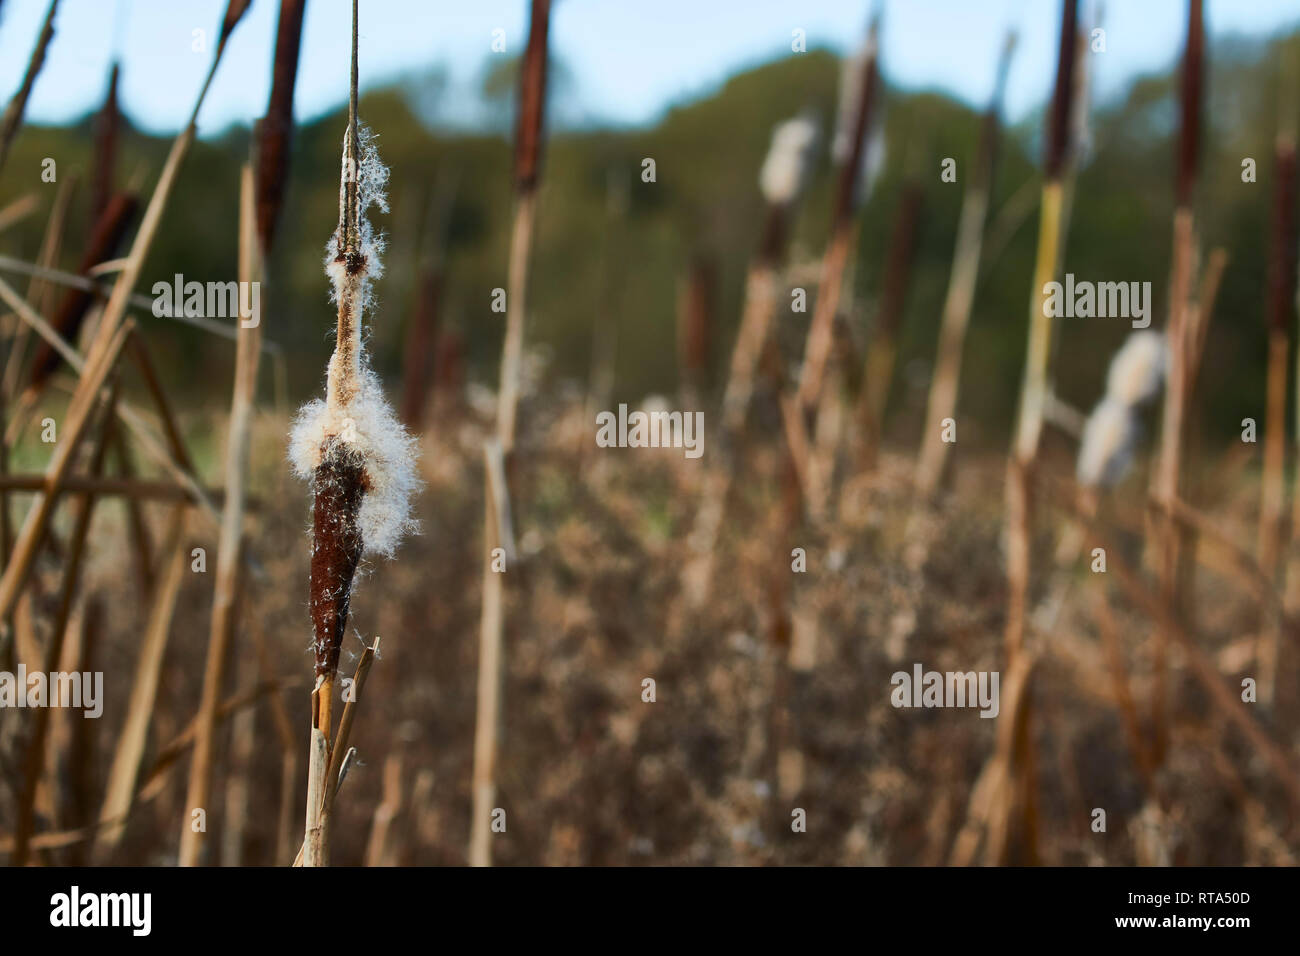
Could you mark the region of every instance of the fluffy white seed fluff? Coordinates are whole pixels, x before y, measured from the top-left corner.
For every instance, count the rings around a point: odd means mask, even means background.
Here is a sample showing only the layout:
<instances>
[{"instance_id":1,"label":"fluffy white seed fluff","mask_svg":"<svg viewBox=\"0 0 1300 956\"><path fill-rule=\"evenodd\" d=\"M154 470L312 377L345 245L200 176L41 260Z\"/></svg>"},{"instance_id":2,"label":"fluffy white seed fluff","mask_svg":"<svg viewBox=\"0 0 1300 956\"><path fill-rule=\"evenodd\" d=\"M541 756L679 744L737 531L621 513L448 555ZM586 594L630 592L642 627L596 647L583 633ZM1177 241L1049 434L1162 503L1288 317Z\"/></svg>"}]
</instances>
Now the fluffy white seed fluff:
<instances>
[{"instance_id":1,"label":"fluffy white seed fluff","mask_svg":"<svg viewBox=\"0 0 1300 956\"><path fill-rule=\"evenodd\" d=\"M1152 399L1159 393L1166 372L1167 356L1164 336L1160 333L1148 330L1132 333L1111 361L1107 378L1106 397L1130 408L1144 404Z\"/></svg>"},{"instance_id":2,"label":"fluffy white seed fluff","mask_svg":"<svg viewBox=\"0 0 1300 956\"><path fill-rule=\"evenodd\" d=\"M415 467L418 451L417 441L409 435L386 400L376 374L364 368L356 397L340 410L333 410L320 398L302 407L295 418L290 435L289 457L297 476L310 481L321 462L326 441L332 436L363 464L369 484L361 499L358 521L365 553L390 556L405 534L418 531L418 523L410 515L410 501L419 484Z\"/></svg>"},{"instance_id":3,"label":"fluffy white seed fluff","mask_svg":"<svg viewBox=\"0 0 1300 956\"><path fill-rule=\"evenodd\" d=\"M863 46L844 60L842 65L835 132L831 147L832 158L837 165L846 164L850 155L866 69L876 55L875 41L870 37ZM861 155L855 199L855 204L859 206L869 198L884 165L885 147L883 132L883 121L878 102L873 109L873 120L866 134Z\"/></svg>"},{"instance_id":4,"label":"fluffy white seed fluff","mask_svg":"<svg viewBox=\"0 0 1300 956\"><path fill-rule=\"evenodd\" d=\"M817 122L812 115L806 113L780 123L774 128L770 147L760 171L759 186L765 199L773 205L787 205L796 199L806 183L813 162L820 130Z\"/></svg>"},{"instance_id":5,"label":"fluffy white seed fluff","mask_svg":"<svg viewBox=\"0 0 1300 956\"><path fill-rule=\"evenodd\" d=\"M845 59L842 64L835 131L831 149L832 157L838 165L846 162L851 151L852 139L858 111L865 71L874 56L874 42L869 39L863 46Z\"/></svg>"},{"instance_id":6,"label":"fluffy white seed fluff","mask_svg":"<svg viewBox=\"0 0 1300 956\"><path fill-rule=\"evenodd\" d=\"M328 371L327 400L314 400L299 410L290 431L289 458L298 477L311 481L320 465L325 447L331 439L365 469L366 483L357 518L364 554L390 556L403 537L419 529L410 512L410 501L419 484L415 468L419 446L400 423L384 396L380 380L368 367L362 345L361 326L363 313L371 304L370 282L382 274L383 237L376 233L365 215L371 206L388 211L385 190L389 172L380 160L370 130L358 125L359 158L356 169L359 250L365 257L364 267L356 276L347 276L344 262L338 262L342 226L328 241L324 269L332 285L331 302L350 298L353 334L351 343L338 343ZM356 365L338 361L343 346L348 347ZM347 142L344 138L343 181L348 175ZM340 381L346 381L350 388L338 388Z\"/></svg>"},{"instance_id":7,"label":"fluffy white seed fluff","mask_svg":"<svg viewBox=\"0 0 1300 956\"><path fill-rule=\"evenodd\" d=\"M1077 463L1076 476L1079 483L1086 487L1112 486L1122 479L1131 462L1138 434L1138 427L1134 413L1130 407L1107 397L1098 404L1085 424Z\"/></svg>"},{"instance_id":8,"label":"fluffy white seed fluff","mask_svg":"<svg viewBox=\"0 0 1300 956\"><path fill-rule=\"evenodd\" d=\"M372 131L363 124L358 123L358 141L360 156L357 165L358 202L360 251L367 259L366 270L361 276L356 320L360 323L362 312L371 306L371 282L383 275L382 255L385 247L384 235L375 232L367 217L367 211L373 205L386 214L389 210L386 195L389 170L380 160ZM331 236L327 244L324 262L325 272L331 283L331 303L337 303L339 296L345 294L346 287L344 262L338 261L340 230ZM347 146L345 133L341 177L346 178L348 174Z\"/></svg>"}]
</instances>

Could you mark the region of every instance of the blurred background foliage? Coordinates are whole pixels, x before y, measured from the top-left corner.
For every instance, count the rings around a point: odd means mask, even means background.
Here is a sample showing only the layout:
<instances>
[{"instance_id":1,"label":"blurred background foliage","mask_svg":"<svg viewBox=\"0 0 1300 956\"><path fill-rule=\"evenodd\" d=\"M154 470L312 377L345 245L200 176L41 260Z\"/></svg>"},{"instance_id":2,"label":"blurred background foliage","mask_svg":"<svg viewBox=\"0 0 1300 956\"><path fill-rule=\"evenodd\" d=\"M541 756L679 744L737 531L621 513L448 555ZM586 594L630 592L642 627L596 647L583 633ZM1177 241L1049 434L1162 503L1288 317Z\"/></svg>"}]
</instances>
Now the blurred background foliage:
<instances>
[{"instance_id":1,"label":"blurred background foliage","mask_svg":"<svg viewBox=\"0 0 1300 956\"><path fill-rule=\"evenodd\" d=\"M746 266L756 245L764 209L756 181L773 125L808 107L819 113L824 131L818 174L805 195L793 237L791 262L811 283L826 236L832 181L825 143L833 121L840 66L834 55L814 49L738 73L712 95L673 108L652 128L591 128L569 122L564 64L552 69L550 115L559 118L546 150L528 328L529 343L549 357L547 383L586 382L595 322L617 326L616 402L677 389L676 315L679 290L693 259L706 256L717 267L716 309L711 360L716 387L738 324ZM406 326L416 305L419 254L437 189L454 182L441 315L465 340L468 380L494 384L504 317L490 310L492 290L505 284L511 193L511 132L515 61L483 69L481 132L448 132L426 124L447 84L437 70L364 95L360 109L391 169L390 214L377 219L389 242L370 330L373 359L387 383L399 381ZM1197 211L1203 252L1220 245L1231 255L1211 329L1204 376L1198 391L1202 430L1221 442L1238 434L1242 417L1263 417L1266 262L1280 62L1300 45L1300 34L1265 41L1221 40L1212 44ZM865 338L881 288L892 220L907 181L922 187L923 209L890 407L890 434L910 444L919 429L963 190L973 162L980 113L944 95L891 87L885 62L886 167L862 209L851 318L859 342ZM1176 81L1171 70L1135 81L1121 100L1092 105L1091 150L1078 174L1064 267L1079 279L1152 282L1154 328L1165 321L1172 213ZM1022 363L1037 214L1040 128L1038 118L1004 131L960 399L963 442L1002 443L1009 432ZM262 299L266 334L287 349L290 402L318 390L335 323L321 266L325 242L336 224L338 160L345 111L301 126L295 138L289 195ZM226 281L235 277L237 184L250 133L238 128L199 143L186 162L138 291L181 272L187 280ZM61 264L74 269L87 230L92 119L67 127L28 127L20 134L0 189L0 206L37 188L42 208L4 236L4 252L34 261L55 186L38 183L41 159L55 157L60 177L80 176ZM1124 319L1063 319L1055 369L1060 396L1084 411L1096 401L1107 360L1130 329ZM145 314L139 316L172 383L230 381L232 344ZM133 180L151 189L170 142L127 129L122 137L118 186ZM178 387L179 402L216 401L219 390ZM780 316L792 341L800 341L810 313ZM958 160L958 183L940 181L945 156ZM1257 182L1242 183L1242 160L1257 161ZM642 159L655 159L656 182L641 181Z\"/></svg>"}]
</instances>

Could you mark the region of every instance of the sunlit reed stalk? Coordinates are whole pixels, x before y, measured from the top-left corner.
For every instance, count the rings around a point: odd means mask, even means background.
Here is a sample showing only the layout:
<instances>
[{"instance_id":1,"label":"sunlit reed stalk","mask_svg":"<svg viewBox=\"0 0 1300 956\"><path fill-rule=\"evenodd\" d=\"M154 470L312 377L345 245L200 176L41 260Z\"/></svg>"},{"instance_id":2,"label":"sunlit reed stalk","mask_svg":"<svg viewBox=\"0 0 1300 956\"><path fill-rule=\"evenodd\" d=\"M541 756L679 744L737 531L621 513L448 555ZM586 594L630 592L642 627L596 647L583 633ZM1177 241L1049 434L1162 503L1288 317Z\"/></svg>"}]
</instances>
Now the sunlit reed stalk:
<instances>
[{"instance_id":1,"label":"sunlit reed stalk","mask_svg":"<svg viewBox=\"0 0 1300 956\"><path fill-rule=\"evenodd\" d=\"M1057 274L1064 235L1066 175L1072 158L1071 130L1076 126L1071 102L1076 88L1077 1L1064 0L1054 90L1045 139L1045 179L1041 200L1038 245L1030 297L1028 341L1015 433L1008 465L1006 502L1007 608L1005 626L1005 667L1014 673L1023 667L1025 685L1017 698L1009 732L1000 734L995 755L987 769L1001 794L986 811L986 852L991 862L1037 861L1035 753L1032 742L1033 696L1030 689L1036 650L1024 647L1033 528L1033 474L1047 401L1052 325L1044 305L1046 286Z\"/></svg>"},{"instance_id":2,"label":"sunlit reed stalk","mask_svg":"<svg viewBox=\"0 0 1300 956\"><path fill-rule=\"evenodd\" d=\"M1045 174L1040 210L1039 238L1030 296L1028 341L1016 428L1008 475L1007 498L1007 541L1008 603L1005 637L1009 657L1023 644L1032 533L1031 522L1030 473L1037 455L1047 393L1052 324L1044 306L1047 285L1057 273L1062 239L1063 178L1069 158L1070 143L1071 98L1074 86L1075 32L1077 0L1064 0L1056 78L1046 137Z\"/></svg>"},{"instance_id":3,"label":"sunlit reed stalk","mask_svg":"<svg viewBox=\"0 0 1300 956\"><path fill-rule=\"evenodd\" d=\"M225 682L226 661L233 637L238 593L237 581L241 559L251 424L260 355L261 321L253 326L241 321L236 351L234 384L225 456L225 499L218 547L207 659L197 717L195 743L185 805L190 810L209 805L217 729L216 711ZM238 264L240 283L260 282L260 244L256 236L253 175L251 166L245 164L241 177ZM207 830L193 827L187 813L182 825L178 865L193 866L200 864Z\"/></svg>"},{"instance_id":4,"label":"sunlit reed stalk","mask_svg":"<svg viewBox=\"0 0 1300 956\"><path fill-rule=\"evenodd\" d=\"M857 94L847 153L839 169L831 220L831 236L824 255L816 305L807 336L797 396L799 407L806 412L814 408L821 393L823 375L833 342L834 318L838 311L844 275L853 241L853 216L867 134L872 125L872 113L879 83L878 54L879 20L877 16L870 26L860 87Z\"/></svg>"},{"instance_id":5,"label":"sunlit reed stalk","mask_svg":"<svg viewBox=\"0 0 1300 956\"><path fill-rule=\"evenodd\" d=\"M1166 338L1169 344L1169 371L1162 418L1161 445L1156 477L1156 498L1167 506L1178 499L1183 456L1184 423L1188 394L1187 384L1188 360L1187 327L1195 251L1195 235L1192 202L1199 156L1203 79L1204 36L1201 0L1189 0L1188 29L1182 64L1180 131L1176 166L1176 208L1174 216L1169 318ZM1157 766L1163 762L1168 740L1167 722L1169 621L1178 615L1179 530L1167 513L1158 527L1158 565L1161 597L1170 610L1156 626L1152 654L1153 683L1151 706L1153 729L1153 757Z\"/></svg>"},{"instance_id":6,"label":"sunlit reed stalk","mask_svg":"<svg viewBox=\"0 0 1300 956\"><path fill-rule=\"evenodd\" d=\"M682 570L687 607L697 607L710 591L717 543L734 474L760 359L768 342L779 293L778 288L793 217L812 168L820 136L819 124L812 115L805 113L776 125L773 131L771 145L760 172L759 185L766 204L763 231L747 275L741 321L732 353L722 401L722 413L716 448L717 463L710 469L689 539L693 554Z\"/></svg>"},{"instance_id":7,"label":"sunlit reed stalk","mask_svg":"<svg viewBox=\"0 0 1300 956\"><path fill-rule=\"evenodd\" d=\"M471 866L491 866L491 817L496 790L496 767L499 745L504 653L504 572L493 570L493 550L500 548L513 561L513 533L508 519L511 513L507 477L515 441L527 291L537 189L540 173L547 71L550 0L532 0L529 40L521 67L515 147L515 207L510 246L507 285L507 325L502 352L495 437L485 449L485 519L480 632L469 857Z\"/></svg>"},{"instance_id":8,"label":"sunlit reed stalk","mask_svg":"<svg viewBox=\"0 0 1300 956\"><path fill-rule=\"evenodd\" d=\"M54 22L59 0L51 0L41 31L38 37L21 84L0 120L0 170L2 170L15 137L22 124L27 103L38 75L43 67L48 47L54 35Z\"/></svg>"},{"instance_id":9,"label":"sunlit reed stalk","mask_svg":"<svg viewBox=\"0 0 1300 956\"><path fill-rule=\"evenodd\" d=\"M982 122L974 169L959 214L953 263L943 309L937 352L929 393L915 480L920 497L925 500L933 496L943 478L951 443L943 440L943 422L955 414L965 338L971 315L982 253L985 227L995 171L1002 101L1015 41L1015 33L1008 33L998 66L994 92Z\"/></svg>"},{"instance_id":10,"label":"sunlit reed stalk","mask_svg":"<svg viewBox=\"0 0 1300 956\"><path fill-rule=\"evenodd\" d=\"M382 274L383 240L375 234L365 213L372 204L387 212L384 190L389 172L380 162L369 131L360 126L357 113L358 9L353 0L349 118L342 153L338 227L327 245L325 269L337 308L335 349L328 366L325 401L316 400L300 409L291 434L290 457L299 476L310 480L314 502L309 604L314 633L315 665L303 866L329 865L329 810L337 783L328 771L344 759L341 739L360 690L351 698L336 741L331 737L333 695L357 569L364 554L391 555L403 536L415 527L410 515L410 498L417 484L414 468L415 443L398 422L363 354L363 312L372 305L370 283Z\"/></svg>"}]
</instances>

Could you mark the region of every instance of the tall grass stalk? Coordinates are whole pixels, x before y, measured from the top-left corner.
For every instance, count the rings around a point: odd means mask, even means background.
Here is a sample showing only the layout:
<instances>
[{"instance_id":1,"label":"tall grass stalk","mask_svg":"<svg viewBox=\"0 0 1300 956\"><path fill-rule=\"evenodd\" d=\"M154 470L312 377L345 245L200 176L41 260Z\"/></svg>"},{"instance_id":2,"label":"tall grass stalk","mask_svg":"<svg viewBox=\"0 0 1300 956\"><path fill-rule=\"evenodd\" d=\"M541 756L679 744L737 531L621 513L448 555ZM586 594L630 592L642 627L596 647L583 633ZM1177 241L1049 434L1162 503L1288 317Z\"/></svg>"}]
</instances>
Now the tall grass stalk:
<instances>
[{"instance_id":1,"label":"tall grass stalk","mask_svg":"<svg viewBox=\"0 0 1300 956\"><path fill-rule=\"evenodd\" d=\"M186 126L174 141L126 261L118 277L87 352L85 367L62 425L60 437L46 469L46 490L29 510L15 542L13 554L0 577L0 622L8 619L27 580L39 546L56 505L58 486L69 472L89 420L89 412L104 385L127 338L123 328L127 306L155 237L182 162L196 135L196 119L221 59L230 35L247 8L249 0L230 0L215 54ZM207 500L201 488L197 490L202 499Z\"/></svg>"},{"instance_id":2,"label":"tall grass stalk","mask_svg":"<svg viewBox=\"0 0 1300 956\"><path fill-rule=\"evenodd\" d=\"M936 359L930 387L915 480L920 497L926 499L932 497L943 478L951 443L943 441L943 422L955 414L965 338L971 316L983 247L984 233L994 176L1002 101L1015 41L1013 32L1006 38L998 67L994 92L982 123L975 167L970 186L965 192L958 221L953 263L943 309Z\"/></svg>"},{"instance_id":3,"label":"tall grass stalk","mask_svg":"<svg viewBox=\"0 0 1300 956\"><path fill-rule=\"evenodd\" d=\"M493 570L493 550L506 547L512 531L497 516L509 514L509 492L504 480L494 482L493 471L498 448L503 476L508 476L515 443L527 291L541 153L546 86L550 0L532 0L530 31L521 71L515 151L515 207L510 246L507 285L507 324L501 359L495 439L485 450L485 514L482 598L472 792L471 829L468 855L471 866L491 866L491 818L496 790L496 764L499 747L502 686L504 671L504 574Z\"/></svg>"},{"instance_id":4,"label":"tall grass stalk","mask_svg":"<svg viewBox=\"0 0 1300 956\"><path fill-rule=\"evenodd\" d=\"M225 500L219 538L207 658L196 726L196 740L191 765L180 844L179 865L194 866L200 863L207 830L191 827L190 812L209 805L216 740L216 710L225 682L225 669L234 628L246 498L250 435L259 364L262 327L260 320L255 326L241 322L235 360L235 375L225 458ZM241 174L238 266L240 284L260 283L259 242L256 235L254 190L252 166L245 165Z\"/></svg>"},{"instance_id":5,"label":"tall grass stalk","mask_svg":"<svg viewBox=\"0 0 1300 956\"><path fill-rule=\"evenodd\" d=\"M0 170L2 170L15 137L22 123L27 103L36 79L43 67L48 47L54 35L54 20L60 0L51 0L48 10L20 86L0 119Z\"/></svg>"},{"instance_id":6,"label":"tall grass stalk","mask_svg":"<svg viewBox=\"0 0 1300 956\"><path fill-rule=\"evenodd\" d=\"M1199 154L1203 75L1204 38L1202 0L1189 0L1188 28L1182 66L1180 138L1176 164L1176 208L1174 216L1169 319L1166 337L1169 344L1168 382L1162 416L1161 445L1156 476L1156 497L1167 506L1179 498L1188 389L1188 319L1196 241L1192 204ZM1162 764L1167 747L1168 648L1171 642L1169 622L1178 615L1179 530L1167 513L1158 527L1158 567L1161 597L1170 611L1157 623L1152 650L1153 685L1151 705L1154 759L1157 766Z\"/></svg>"}]
</instances>

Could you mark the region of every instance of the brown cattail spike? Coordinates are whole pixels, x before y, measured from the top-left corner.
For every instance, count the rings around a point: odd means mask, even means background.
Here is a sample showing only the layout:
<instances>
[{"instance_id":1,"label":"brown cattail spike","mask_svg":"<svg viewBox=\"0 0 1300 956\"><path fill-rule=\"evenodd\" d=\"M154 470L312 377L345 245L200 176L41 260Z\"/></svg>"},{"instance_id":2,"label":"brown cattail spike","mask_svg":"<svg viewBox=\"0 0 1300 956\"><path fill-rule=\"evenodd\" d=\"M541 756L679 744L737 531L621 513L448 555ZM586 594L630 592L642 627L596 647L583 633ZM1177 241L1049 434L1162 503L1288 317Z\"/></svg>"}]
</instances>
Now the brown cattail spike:
<instances>
[{"instance_id":1,"label":"brown cattail spike","mask_svg":"<svg viewBox=\"0 0 1300 956\"><path fill-rule=\"evenodd\" d=\"M1176 193L1177 204L1182 207L1190 205L1199 157L1201 112L1204 76L1204 34L1202 8L1202 0L1189 0L1188 30L1183 62L1181 82L1181 119Z\"/></svg>"},{"instance_id":2,"label":"brown cattail spike","mask_svg":"<svg viewBox=\"0 0 1300 956\"><path fill-rule=\"evenodd\" d=\"M267 112L262 122L258 152L259 164L257 173L256 210L258 235L264 252L270 247L284 198L289 165L293 124L293 100L300 53L302 27L306 0L281 0L273 67L273 77Z\"/></svg>"},{"instance_id":3,"label":"brown cattail spike","mask_svg":"<svg viewBox=\"0 0 1300 956\"><path fill-rule=\"evenodd\" d=\"M1064 0L1056 78L1045 155L1045 170L1048 180L1060 180L1069 151L1070 126L1074 85L1074 67L1076 51L1077 0Z\"/></svg>"},{"instance_id":4,"label":"brown cattail spike","mask_svg":"<svg viewBox=\"0 0 1300 956\"><path fill-rule=\"evenodd\" d=\"M221 30L219 42L219 48L224 46L232 32L251 4L251 0L229 0Z\"/></svg>"},{"instance_id":5,"label":"brown cattail spike","mask_svg":"<svg viewBox=\"0 0 1300 956\"><path fill-rule=\"evenodd\" d=\"M138 207L138 200L133 194L119 193L111 199L97 221L78 267L78 275L86 275L92 267L113 257L122 241ZM65 340L74 341L95 295L85 289L69 288L53 318L53 325ZM60 354L43 340L33 359L28 390L38 393L61 362Z\"/></svg>"},{"instance_id":6,"label":"brown cattail spike","mask_svg":"<svg viewBox=\"0 0 1300 956\"><path fill-rule=\"evenodd\" d=\"M368 483L364 467L343 444L331 437L323 450L322 461L315 474L313 519L314 543L310 571L310 608L315 634L315 672L317 676L332 675L336 672L349 614L352 584L364 548L357 520L362 498Z\"/></svg>"},{"instance_id":7,"label":"brown cattail spike","mask_svg":"<svg viewBox=\"0 0 1300 956\"><path fill-rule=\"evenodd\" d=\"M837 226L847 222L852 216L867 132L871 125L873 104L878 83L878 58L879 17L871 22L868 43L868 61L863 69L862 86L858 94L857 107L847 158L840 170L833 216L833 221Z\"/></svg>"},{"instance_id":8,"label":"brown cattail spike","mask_svg":"<svg viewBox=\"0 0 1300 956\"><path fill-rule=\"evenodd\" d=\"M27 102L36 79L42 68L49 45L54 35L54 20L59 0L51 0L43 26L33 51L21 85L9 103L0 121L0 168L4 165L10 146L22 122Z\"/></svg>"},{"instance_id":9,"label":"brown cattail spike","mask_svg":"<svg viewBox=\"0 0 1300 956\"><path fill-rule=\"evenodd\" d=\"M91 214L92 225L99 220L112 194L116 159L116 147L120 122L117 99L117 93L120 70L119 64L114 63L111 70L105 101L95 121L94 130L94 177L92 185Z\"/></svg>"},{"instance_id":10,"label":"brown cattail spike","mask_svg":"<svg viewBox=\"0 0 1300 956\"><path fill-rule=\"evenodd\" d=\"M550 0L533 0L529 38L520 73L520 87L516 142L515 170L516 186L522 192L529 192L536 186L540 159L547 76L547 52Z\"/></svg>"}]
</instances>

